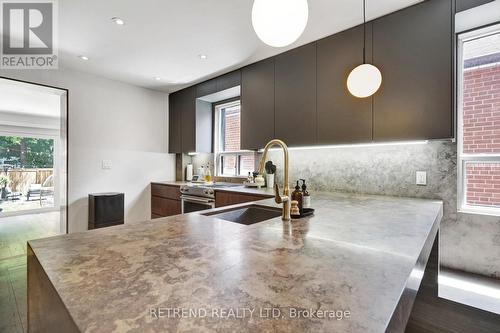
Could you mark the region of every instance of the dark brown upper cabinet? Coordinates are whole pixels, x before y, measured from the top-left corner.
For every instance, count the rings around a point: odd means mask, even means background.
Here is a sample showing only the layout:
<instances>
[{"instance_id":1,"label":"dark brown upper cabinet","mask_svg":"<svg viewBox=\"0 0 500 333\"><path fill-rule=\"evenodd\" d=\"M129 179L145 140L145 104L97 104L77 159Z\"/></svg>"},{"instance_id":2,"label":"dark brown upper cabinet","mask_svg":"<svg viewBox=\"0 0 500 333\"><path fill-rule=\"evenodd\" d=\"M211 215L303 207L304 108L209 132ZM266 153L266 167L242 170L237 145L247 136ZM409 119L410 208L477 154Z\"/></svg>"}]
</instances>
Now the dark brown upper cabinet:
<instances>
[{"instance_id":1,"label":"dark brown upper cabinet","mask_svg":"<svg viewBox=\"0 0 500 333\"><path fill-rule=\"evenodd\" d=\"M179 92L180 103L181 121L181 132L182 152L186 153L189 152L196 152L196 108L195 87L190 87L185 89L184 89Z\"/></svg>"},{"instance_id":2,"label":"dark brown upper cabinet","mask_svg":"<svg viewBox=\"0 0 500 333\"><path fill-rule=\"evenodd\" d=\"M181 110L180 103L179 92L176 92L169 95L169 149L169 153L182 153L181 136Z\"/></svg>"},{"instance_id":3,"label":"dark brown upper cabinet","mask_svg":"<svg viewBox=\"0 0 500 333\"><path fill-rule=\"evenodd\" d=\"M169 100L169 128L170 132L169 137L169 153L175 153L204 152L211 152L212 148L212 107L211 103L196 99L196 88L193 86L171 94Z\"/></svg>"},{"instance_id":4,"label":"dark brown upper cabinet","mask_svg":"<svg viewBox=\"0 0 500 333\"><path fill-rule=\"evenodd\" d=\"M419 139L434 139L449 138L453 136L452 126L453 120L452 94L453 39L452 0L431 0L385 16L373 22L373 62L381 71L383 79L381 89L373 96L374 118L374 140L379 141Z\"/></svg>"},{"instance_id":5,"label":"dark brown upper cabinet","mask_svg":"<svg viewBox=\"0 0 500 333\"><path fill-rule=\"evenodd\" d=\"M212 79L201 83L196 86L196 97L201 97L212 94L216 92L217 92L217 81L216 79Z\"/></svg>"},{"instance_id":6,"label":"dark brown upper cabinet","mask_svg":"<svg viewBox=\"0 0 500 333\"><path fill-rule=\"evenodd\" d=\"M311 145L316 143L317 116L316 107L316 43L311 43L283 53L275 57L275 134L276 138L283 140L290 146L296 146Z\"/></svg>"},{"instance_id":7,"label":"dark brown upper cabinet","mask_svg":"<svg viewBox=\"0 0 500 333\"><path fill-rule=\"evenodd\" d=\"M223 75L217 78L216 81L217 91L221 91L238 86L241 84L241 70L237 70Z\"/></svg>"},{"instance_id":8,"label":"dark brown upper cabinet","mask_svg":"<svg viewBox=\"0 0 500 333\"><path fill-rule=\"evenodd\" d=\"M383 77L381 88L371 97L363 99L354 98L346 89L347 76L353 68L362 63L363 29L361 25L248 66L172 94L170 104L170 131L169 152L205 151L211 142L212 127L199 125L211 123L208 113L211 109L207 103L195 99L241 84L242 113L241 118L241 141L243 149L261 149L271 138L280 138L291 146L360 142L426 139L441 139L453 137L453 20L455 0L429 0L368 22L367 26L366 47L367 59L380 69ZM468 6L477 1L471 0Z\"/></svg>"},{"instance_id":9,"label":"dark brown upper cabinet","mask_svg":"<svg viewBox=\"0 0 500 333\"><path fill-rule=\"evenodd\" d=\"M495 0L456 0L456 12L460 12L472 8L494 1Z\"/></svg>"},{"instance_id":10,"label":"dark brown upper cabinet","mask_svg":"<svg viewBox=\"0 0 500 333\"><path fill-rule=\"evenodd\" d=\"M330 144L360 142L368 142L372 140L372 98L357 98L350 94L347 88L347 78L352 69L363 63L363 26L358 26L317 41L317 82L318 144ZM371 62L372 56L371 21L366 25L366 60Z\"/></svg>"},{"instance_id":11,"label":"dark brown upper cabinet","mask_svg":"<svg viewBox=\"0 0 500 333\"><path fill-rule=\"evenodd\" d=\"M274 79L274 58L271 58L255 63L242 69L241 76L241 149L256 149L263 148L267 142L274 138L274 88L275 84Z\"/></svg>"},{"instance_id":12,"label":"dark brown upper cabinet","mask_svg":"<svg viewBox=\"0 0 500 333\"><path fill-rule=\"evenodd\" d=\"M196 98L201 97L209 95L221 91L241 85L241 70L236 70L207 81L202 82L196 86Z\"/></svg>"}]
</instances>

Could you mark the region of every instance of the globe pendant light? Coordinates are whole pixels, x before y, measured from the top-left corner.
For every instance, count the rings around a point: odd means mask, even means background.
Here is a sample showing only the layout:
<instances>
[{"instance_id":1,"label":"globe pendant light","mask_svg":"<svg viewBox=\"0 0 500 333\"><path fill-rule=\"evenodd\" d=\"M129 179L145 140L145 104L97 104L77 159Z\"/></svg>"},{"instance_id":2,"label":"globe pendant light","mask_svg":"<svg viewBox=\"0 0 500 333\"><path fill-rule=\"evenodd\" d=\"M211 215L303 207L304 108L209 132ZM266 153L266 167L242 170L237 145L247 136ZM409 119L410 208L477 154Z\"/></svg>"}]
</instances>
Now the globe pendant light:
<instances>
[{"instance_id":1,"label":"globe pendant light","mask_svg":"<svg viewBox=\"0 0 500 333\"><path fill-rule=\"evenodd\" d=\"M303 32L307 24L308 18L308 4L307 0L254 0L252 11L252 25L258 37L266 44L275 47L283 47L291 44L297 40Z\"/></svg>"},{"instance_id":2,"label":"globe pendant light","mask_svg":"<svg viewBox=\"0 0 500 333\"><path fill-rule=\"evenodd\" d=\"M366 19L365 0L363 0L363 18L364 22L363 31L363 63L352 70L349 75L347 81L347 86L350 93L354 96L360 98L365 98L371 96L378 91L382 82L382 75L379 69L373 65L366 63Z\"/></svg>"}]
</instances>

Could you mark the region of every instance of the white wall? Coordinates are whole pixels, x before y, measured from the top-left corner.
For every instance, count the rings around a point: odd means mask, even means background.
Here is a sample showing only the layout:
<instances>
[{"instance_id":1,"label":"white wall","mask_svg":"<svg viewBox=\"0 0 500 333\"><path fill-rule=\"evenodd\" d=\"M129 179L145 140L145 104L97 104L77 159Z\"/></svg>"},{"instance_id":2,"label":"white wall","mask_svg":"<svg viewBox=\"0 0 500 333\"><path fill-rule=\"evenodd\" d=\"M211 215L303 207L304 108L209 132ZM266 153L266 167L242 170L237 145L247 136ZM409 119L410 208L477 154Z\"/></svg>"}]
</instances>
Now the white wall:
<instances>
[{"instance_id":1,"label":"white wall","mask_svg":"<svg viewBox=\"0 0 500 333\"><path fill-rule=\"evenodd\" d=\"M88 210L88 193L116 191L125 193L125 223L150 219L150 182L157 180L173 180L175 176L175 156L167 153L168 127L168 98L167 94L146 89L71 70L62 69L58 70L0 70L0 76L61 87L69 89L69 232L83 231L87 229ZM100 163L104 159L112 160L113 167L109 170L103 170Z\"/></svg>"}]
</instances>

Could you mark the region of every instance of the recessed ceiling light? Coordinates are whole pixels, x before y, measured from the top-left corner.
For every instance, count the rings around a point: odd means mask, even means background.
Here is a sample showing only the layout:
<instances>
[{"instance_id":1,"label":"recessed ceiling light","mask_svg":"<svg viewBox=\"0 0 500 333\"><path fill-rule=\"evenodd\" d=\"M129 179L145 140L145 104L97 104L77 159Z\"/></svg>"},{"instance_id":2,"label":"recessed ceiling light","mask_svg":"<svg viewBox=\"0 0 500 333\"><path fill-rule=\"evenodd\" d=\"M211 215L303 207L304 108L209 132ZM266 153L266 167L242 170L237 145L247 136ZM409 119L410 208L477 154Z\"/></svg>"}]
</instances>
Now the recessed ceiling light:
<instances>
[{"instance_id":1,"label":"recessed ceiling light","mask_svg":"<svg viewBox=\"0 0 500 333\"><path fill-rule=\"evenodd\" d=\"M111 19L115 24L120 25L124 25L125 23L126 22L122 19L118 17L114 17Z\"/></svg>"},{"instance_id":2,"label":"recessed ceiling light","mask_svg":"<svg viewBox=\"0 0 500 333\"><path fill-rule=\"evenodd\" d=\"M81 58L79 59L86 61L90 59L88 57L83 55L79 55L78 58Z\"/></svg>"},{"instance_id":3,"label":"recessed ceiling light","mask_svg":"<svg viewBox=\"0 0 500 333\"><path fill-rule=\"evenodd\" d=\"M203 59L207 59L207 55L203 54L201 54L200 53L199 58L205 60Z\"/></svg>"},{"instance_id":4,"label":"recessed ceiling light","mask_svg":"<svg viewBox=\"0 0 500 333\"><path fill-rule=\"evenodd\" d=\"M157 81L160 81L161 79L162 78L157 76L153 78Z\"/></svg>"}]
</instances>

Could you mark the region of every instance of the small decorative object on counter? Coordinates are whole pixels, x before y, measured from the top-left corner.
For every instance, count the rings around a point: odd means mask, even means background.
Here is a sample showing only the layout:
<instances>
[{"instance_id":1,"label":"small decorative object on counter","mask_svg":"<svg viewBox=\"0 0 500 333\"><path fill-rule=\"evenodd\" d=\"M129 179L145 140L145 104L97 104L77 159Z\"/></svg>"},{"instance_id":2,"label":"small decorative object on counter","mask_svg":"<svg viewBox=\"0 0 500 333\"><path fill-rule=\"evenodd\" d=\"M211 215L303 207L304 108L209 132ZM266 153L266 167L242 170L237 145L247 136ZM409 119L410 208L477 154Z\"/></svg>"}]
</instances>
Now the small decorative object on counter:
<instances>
[{"instance_id":1,"label":"small decorative object on counter","mask_svg":"<svg viewBox=\"0 0 500 333\"><path fill-rule=\"evenodd\" d=\"M299 180L297 180L296 183L295 189L292 193L291 197L292 201L294 200L298 202L299 214L299 216L302 212L303 206L303 195L301 189L301 188L299 185Z\"/></svg>"},{"instance_id":2,"label":"small decorative object on counter","mask_svg":"<svg viewBox=\"0 0 500 333\"><path fill-rule=\"evenodd\" d=\"M265 186L265 182L264 177L260 174L256 173L258 174L255 177L255 183L259 185L261 187ZM254 174L255 176L255 173Z\"/></svg>"},{"instance_id":3,"label":"small decorative object on counter","mask_svg":"<svg viewBox=\"0 0 500 333\"><path fill-rule=\"evenodd\" d=\"M203 166L199 166L201 167L198 167L197 171L197 175L201 178L203 178L199 180L204 180L205 176L205 171Z\"/></svg>"},{"instance_id":4,"label":"small decorative object on counter","mask_svg":"<svg viewBox=\"0 0 500 333\"><path fill-rule=\"evenodd\" d=\"M267 161L265 165L266 175L266 184L267 188L274 188L274 182L276 170L276 165L274 165L272 161Z\"/></svg>"},{"instance_id":5,"label":"small decorative object on counter","mask_svg":"<svg viewBox=\"0 0 500 333\"><path fill-rule=\"evenodd\" d=\"M205 170L205 181L207 182L211 182L212 180L211 172L210 170L210 166L208 163Z\"/></svg>"},{"instance_id":6,"label":"small decorative object on counter","mask_svg":"<svg viewBox=\"0 0 500 333\"><path fill-rule=\"evenodd\" d=\"M292 217L300 217L300 210L298 206L298 201L294 200L292 200L291 203L291 209L290 213Z\"/></svg>"},{"instance_id":7,"label":"small decorative object on counter","mask_svg":"<svg viewBox=\"0 0 500 333\"><path fill-rule=\"evenodd\" d=\"M253 177L252 177L249 172L249 176L247 180L243 183L245 187L252 187L259 188L259 189L265 185L265 182L263 176L258 174L257 172L253 172Z\"/></svg>"},{"instance_id":8,"label":"small decorative object on counter","mask_svg":"<svg viewBox=\"0 0 500 333\"><path fill-rule=\"evenodd\" d=\"M302 207L305 208L310 208L311 206L311 197L308 191L307 192L306 180L304 179L299 179L303 182L302 185L303 203Z\"/></svg>"}]
</instances>

